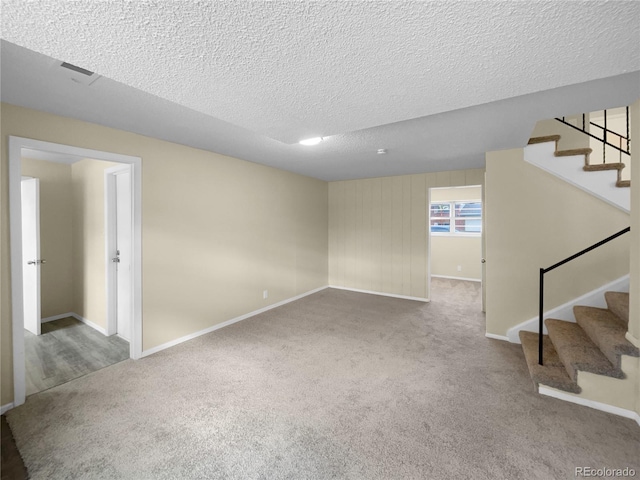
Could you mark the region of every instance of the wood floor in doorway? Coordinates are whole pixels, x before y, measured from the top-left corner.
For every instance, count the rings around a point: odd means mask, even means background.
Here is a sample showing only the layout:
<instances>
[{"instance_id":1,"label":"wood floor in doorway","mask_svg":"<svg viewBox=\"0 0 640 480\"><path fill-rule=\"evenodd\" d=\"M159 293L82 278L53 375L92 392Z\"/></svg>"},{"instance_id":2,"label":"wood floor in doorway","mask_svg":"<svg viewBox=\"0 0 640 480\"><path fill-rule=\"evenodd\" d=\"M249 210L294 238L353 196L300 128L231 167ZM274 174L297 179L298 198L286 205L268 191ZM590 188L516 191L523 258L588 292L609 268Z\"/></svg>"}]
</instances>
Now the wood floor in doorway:
<instances>
[{"instance_id":1,"label":"wood floor in doorway","mask_svg":"<svg viewBox=\"0 0 640 480\"><path fill-rule=\"evenodd\" d=\"M26 394L30 395L67 382L74 379L122 361L129 358L129 343L116 335L107 337L94 329L72 317L69 317L42 324L42 334L37 336L25 330L26 384Z\"/></svg>"}]
</instances>

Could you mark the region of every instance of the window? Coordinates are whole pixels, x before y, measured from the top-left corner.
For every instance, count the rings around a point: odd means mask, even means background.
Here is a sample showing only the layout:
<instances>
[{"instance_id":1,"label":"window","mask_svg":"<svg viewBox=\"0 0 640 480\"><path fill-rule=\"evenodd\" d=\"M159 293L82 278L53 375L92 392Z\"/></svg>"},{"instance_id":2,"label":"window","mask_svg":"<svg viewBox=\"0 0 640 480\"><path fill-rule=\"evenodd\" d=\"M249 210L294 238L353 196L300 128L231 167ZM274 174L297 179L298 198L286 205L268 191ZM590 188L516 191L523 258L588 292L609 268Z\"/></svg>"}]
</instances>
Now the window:
<instances>
[{"instance_id":1,"label":"window","mask_svg":"<svg viewBox=\"0 0 640 480\"><path fill-rule=\"evenodd\" d=\"M480 201L453 201L449 202L432 202L430 208L430 228L432 233L465 234L480 234L482 230L482 205Z\"/></svg>"}]
</instances>

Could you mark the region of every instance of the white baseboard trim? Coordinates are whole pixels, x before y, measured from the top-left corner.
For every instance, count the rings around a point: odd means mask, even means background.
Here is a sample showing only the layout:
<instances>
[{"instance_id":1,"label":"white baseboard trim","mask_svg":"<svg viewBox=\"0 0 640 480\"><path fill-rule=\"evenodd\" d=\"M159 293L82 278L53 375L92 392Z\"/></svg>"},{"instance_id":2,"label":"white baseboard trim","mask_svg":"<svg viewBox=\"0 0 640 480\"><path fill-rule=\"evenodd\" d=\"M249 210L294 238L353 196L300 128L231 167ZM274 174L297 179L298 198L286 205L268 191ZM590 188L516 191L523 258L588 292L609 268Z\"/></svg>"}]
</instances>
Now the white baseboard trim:
<instances>
[{"instance_id":1,"label":"white baseboard trim","mask_svg":"<svg viewBox=\"0 0 640 480\"><path fill-rule=\"evenodd\" d=\"M640 426L640 416L637 412L610 405L569 394L557 390L540 384L538 390L540 394L588 407L616 415L635 420Z\"/></svg>"},{"instance_id":2,"label":"white baseboard trim","mask_svg":"<svg viewBox=\"0 0 640 480\"><path fill-rule=\"evenodd\" d=\"M408 296L381 292L366 290L343 287L330 285L329 288L338 289L342 290L375 295L382 296L404 299L423 302L430 302L429 298Z\"/></svg>"},{"instance_id":3,"label":"white baseboard trim","mask_svg":"<svg viewBox=\"0 0 640 480\"><path fill-rule=\"evenodd\" d=\"M437 275L431 275L432 278L439 278L457 280L468 281L481 283L481 279L472 278L460 277L451 276Z\"/></svg>"},{"instance_id":4,"label":"white baseboard trim","mask_svg":"<svg viewBox=\"0 0 640 480\"><path fill-rule=\"evenodd\" d=\"M640 339L635 338L631 333L632 332L627 331L625 335L625 338L637 348L640 348Z\"/></svg>"},{"instance_id":5,"label":"white baseboard trim","mask_svg":"<svg viewBox=\"0 0 640 480\"><path fill-rule=\"evenodd\" d=\"M45 323L65 318L71 317L75 317L75 314L72 312L68 312L66 313L52 316L43 318L41 319L41 323Z\"/></svg>"},{"instance_id":6,"label":"white baseboard trim","mask_svg":"<svg viewBox=\"0 0 640 480\"><path fill-rule=\"evenodd\" d=\"M292 302L300 299L328 288L328 286L324 286L318 288L276 303L215 325L160 345L147 350L142 351L141 358L154 354L166 349L201 336L259 314Z\"/></svg>"},{"instance_id":7,"label":"white baseboard trim","mask_svg":"<svg viewBox=\"0 0 640 480\"><path fill-rule=\"evenodd\" d=\"M543 318L553 318L567 321L575 323L575 318L573 314L573 307L577 305L588 306L602 308L607 308L604 293L608 291L613 291L628 292L629 288L629 275L625 275L609 283L557 307L543 313ZM507 332L507 336L512 343L520 343L519 334L521 330L534 332L538 333L538 325L539 319L537 316L512 327ZM548 333L545 326L542 333Z\"/></svg>"},{"instance_id":8,"label":"white baseboard trim","mask_svg":"<svg viewBox=\"0 0 640 480\"><path fill-rule=\"evenodd\" d=\"M72 316L81 322L87 325L101 333L106 336L108 336L107 333L106 329L77 314L72 312L71 316Z\"/></svg>"},{"instance_id":9,"label":"white baseboard trim","mask_svg":"<svg viewBox=\"0 0 640 480\"><path fill-rule=\"evenodd\" d=\"M5 414L5 413L15 407L13 402L1 406L0 409L0 414Z\"/></svg>"},{"instance_id":10,"label":"white baseboard trim","mask_svg":"<svg viewBox=\"0 0 640 480\"><path fill-rule=\"evenodd\" d=\"M489 338L503 341L510 342L509 338L506 336L493 334L491 333L485 333L485 337Z\"/></svg>"},{"instance_id":11,"label":"white baseboard trim","mask_svg":"<svg viewBox=\"0 0 640 480\"><path fill-rule=\"evenodd\" d=\"M41 319L41 323L45 323L65 318L72 317L85 324L96 330L106 336L107 336L106 329L96 324L74 312L70 312L66 313L53 316L47 317Z\"/></svg>"}]
</instances>

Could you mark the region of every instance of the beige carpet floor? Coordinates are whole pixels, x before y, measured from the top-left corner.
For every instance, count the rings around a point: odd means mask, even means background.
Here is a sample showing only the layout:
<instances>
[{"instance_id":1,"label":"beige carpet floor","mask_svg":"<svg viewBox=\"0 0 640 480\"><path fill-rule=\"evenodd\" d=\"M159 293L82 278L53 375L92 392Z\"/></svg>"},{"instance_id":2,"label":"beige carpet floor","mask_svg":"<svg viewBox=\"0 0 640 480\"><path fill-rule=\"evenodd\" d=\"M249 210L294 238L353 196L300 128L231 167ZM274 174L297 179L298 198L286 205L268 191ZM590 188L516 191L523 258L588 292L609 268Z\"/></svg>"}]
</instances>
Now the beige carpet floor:
<instances>
[{"instance_id":1,"label":"beige carpet floor","mask_svg":"<svg viewBox=\"0 0 640 480\"><path fill-rule=\"evenodd\" d=\"M485 338L477 283L435 280L431 304L329 289L138 361L126 361L30 397L26 404L9 412L8 419L32 479L450 479L574 479L575 467L640 468L640 429L634 421L535 394L520 346Z\"/></svg>"}]
</instances>

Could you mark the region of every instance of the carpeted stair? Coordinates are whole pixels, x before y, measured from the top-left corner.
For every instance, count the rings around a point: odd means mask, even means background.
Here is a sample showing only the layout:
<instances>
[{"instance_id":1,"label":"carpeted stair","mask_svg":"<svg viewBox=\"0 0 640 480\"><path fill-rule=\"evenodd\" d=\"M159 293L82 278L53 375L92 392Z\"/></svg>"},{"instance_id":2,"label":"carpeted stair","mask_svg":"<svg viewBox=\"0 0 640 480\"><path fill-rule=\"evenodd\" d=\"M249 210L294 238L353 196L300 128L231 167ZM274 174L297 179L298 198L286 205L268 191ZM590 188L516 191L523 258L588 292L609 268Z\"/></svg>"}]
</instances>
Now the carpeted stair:
<instances>
[{"instance_id":1,"label":"carpeted stair","mask_svg":"<svg viewBox=\"0 0 640 480\"><path fill-rule=\"evenodd\" d=\"M528 143L529 145L549 142L555 142L555 150L554 155L557 157L584 155L584 162L583 171L592 171L615 170L617 173L617 177L616 186L621 188L630 187L630 180L622 180L621 172L625 168L625 164L620 162L610 163L591 164L590 160L591 148L581 148L562 150L558 150L558 143L561 138L561 135L548 135L550 136L534 137L529 139Z\"/></svg>"},{"instance_id":2,"label":"carpeted stair","mask_svg":"<svg viewBox=\"0 0 640 480\"><path fill-rule=\"evenodd\" d=\"M521 331L519 335L532 379L536 388L540 384L573 393L580 393L582 389L577 385L578 372L582 371L621 379L626 377L621 369L621 355L640 357L640 350L632 345L625 337L629 319L629 294L621 292L606 292L605 297L608 309L583 306L574 306L574 312L576 323L553 319L544 320L549 334L543 337L543 365L538 365L538 333Z\"/></svg>"}]
</instances>

